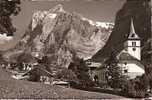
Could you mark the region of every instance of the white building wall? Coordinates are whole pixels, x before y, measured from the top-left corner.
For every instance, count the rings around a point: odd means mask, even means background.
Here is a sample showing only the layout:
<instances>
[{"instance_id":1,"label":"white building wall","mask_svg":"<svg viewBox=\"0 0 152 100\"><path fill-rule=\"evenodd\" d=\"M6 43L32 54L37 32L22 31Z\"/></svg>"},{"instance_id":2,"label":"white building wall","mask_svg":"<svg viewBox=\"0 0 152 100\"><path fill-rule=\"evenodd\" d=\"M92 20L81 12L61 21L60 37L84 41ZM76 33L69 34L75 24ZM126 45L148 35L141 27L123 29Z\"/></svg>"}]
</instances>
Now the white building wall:
<instances>
[{"instance_id":1,"label":"white building wall","mask_svg":"<svg viewBox=\"0 0 152 100\"><path fill-rule=\"evenodd\" d=\"M141 60L141 46L140 48L141 44L140 40L129 40L127 41L126 41L124 45L128 53L132 56L139 60ZM132 43L132 42L136 42L136 44L134 47ZM135 50L132 49L135 48Z\"/></svg>"},{"instance_id":2,"label":"white building wall","mask_svg":"<svg viewBox=\"0 0 152 100\"><path fill-rule=\"evenodd\" d=\"M141 51L140 47L135 47L135 52L134 49L133 51L134 47L128 47L127 52L132 56L139 60L141 60Z\"/></svg>"},{"instance_id":3,"label":"white building wall","mask_svg":"<svg viewBox=\"0 0 152 100\"><path fill-rule=\"evenodd\" d=\"M140 40L129 40L127 41L128 45L128 46L132 46L132 42L136 42L136 46L139 46L140 48L141 43L140 45Z\"/></svg>"},{"instance_id":4,"label":"white building wall","mask_svg":"<svg viewBox=\"0 0 152 100\"><path fill-rule=\"evenodd\" d=\"M89 72L90 74L91 79L94 81L94 76L97 75L98 77L99 84L100 83L105 83L106 81L106 76L105 69L101 69L103 70L92 70L92 72Z\"/></svg>"},{"instance_id":5,"label":"white building wall","mask_svg":"<svg viewBox=\"0 0 152 100\"><path fill-rule=\"evenodd\" d=\"M124 65L126 64L119 64L119 66L124 67L121 69L127 69L127 73L124 73L124 70L123 72L124 74L130 76L128 77L132 79L136 77L136 76L140 76L144 74L145 72L145 70L141 68L141 67L134 63L127 63L129 64Z\"/></svg>"},{"instance_id":6,"label":"white building wall","mask_svg":"<svg viewBox=\"0 0 152 100\"><path fill-rule=\"evenodd\" d=\"M141 74L145 73L144 69L143 69L137 65L133 63L128 64L126 65L129 73L132 72L134 72L143 73Z\"/></svg>"}]
</instances>

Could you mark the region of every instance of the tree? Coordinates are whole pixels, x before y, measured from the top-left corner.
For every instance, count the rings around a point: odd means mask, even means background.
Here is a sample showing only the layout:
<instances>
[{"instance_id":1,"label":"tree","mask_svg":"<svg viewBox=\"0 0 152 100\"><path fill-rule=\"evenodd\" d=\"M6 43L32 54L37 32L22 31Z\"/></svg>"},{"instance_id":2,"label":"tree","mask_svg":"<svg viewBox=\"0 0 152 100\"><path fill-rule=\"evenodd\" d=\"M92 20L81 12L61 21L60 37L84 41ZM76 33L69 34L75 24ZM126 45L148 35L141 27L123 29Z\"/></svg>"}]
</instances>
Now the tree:
<instances>
[{"instance_id":1,"label":"tree","mask_svg":"<svg viewBox=\"0 0 152 100\"><path fill-rule=\"evenodd\" d=\"M146 66L146 75L148 78L150 88L152 91L152 64L150 64Z\"/></svg>"},{"instance_id":2,"label":"tree","mask_svg":"<svg viewBox=\"0 0 152 100\"><path fill-rule=\"evenodd\" d=\"M40 71L38 68L37 68L33 69L33 70L29 72L29 81L37 82L40 81L41 72Z\"/></svg>"},{"instance_id":3,"label":"tree","mask_svg":"<svg viewBox=\"0 0 152 100\"><path fill-rule=\"evenodd\" d=\"M78 80L74 72L73 71L66 68L62 68L60 72L59 70L56 75L56 78L59 79L71 82L71 81L75 82L79 81Z\"/></svg>"},{"instance_id":4,"label":"tree","mask_svg":"<svg viewBox=\"0 0 152 100\"><path fill-rule=\"evenodd\" d=\"M126 94L128 95L126 96L133 97L138 98L136 97L141 98L145 97L147 90L149 86L149 82L148 78L144 73L142 76L138 76L134 79L128 80L126 86L125 87L125 91L122 91Z\"/></svg>"},{"instance_id":5,"label":"tree","mask_svg":"<svg viewBox=\"0 0 152 100\"><path fill-rule=\"evenodd\" d=\"M7 35L13 35L13 33L17 30L13 27L12 22L11 15L12 15L16 16L20 11L21 10L19 4L20 6L21 1L20 3L20 0L0 0L0 32L3 33L7 33Z\"/></svg>"},{"instance_id":6,"label":"tree","mask_svg":"<svg viewBox=\"0 0 152 100\"><path fill-rule=\"evenodd\" d=\"M115 89L122 88L125 83L127 77L124 75L122 75L122 72L120 66L118 66L118 62L119 62L117 58L116 57L116 53L113 51L112 51L110 56L108 60L106 61L107 69L108 76L107 79L108 77L107 81L109 85L110 86Z\"/></svg>"},{"instance_id":7,"label":"tree","mask_svg":"<svg viewBox=\"0 0 152 100\"><path fill-rule=\"evenodd\" d=\"M93 83L89 75L88 70L89 70L84 60L79 58L73 60L75 61L71 63L69 67L69 69L73 71L77 77L80 83L79 85L83 86L81 87L93 86Z\"/></svg>"}]
</instances>

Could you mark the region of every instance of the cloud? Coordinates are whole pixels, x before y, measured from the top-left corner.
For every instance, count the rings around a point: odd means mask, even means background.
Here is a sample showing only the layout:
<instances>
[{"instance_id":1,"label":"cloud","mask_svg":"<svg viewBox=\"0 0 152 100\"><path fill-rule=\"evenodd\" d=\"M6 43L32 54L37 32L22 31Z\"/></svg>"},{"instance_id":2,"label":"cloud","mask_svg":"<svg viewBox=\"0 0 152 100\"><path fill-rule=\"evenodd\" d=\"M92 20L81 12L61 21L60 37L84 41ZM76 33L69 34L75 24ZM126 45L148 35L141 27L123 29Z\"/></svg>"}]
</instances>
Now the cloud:
<instances>
[{"instance_id":1,"label":"cloud","mask_svg":"<svg viewBox=\"0 0 152 100\"><path fill-rule=\"evenodd\" d=\"M10 41L14 38L11 36L7 36L7 34L5 32L4 34L0 34L0 44L5 44L5 43Z\"/></svg>"}]
</instances>

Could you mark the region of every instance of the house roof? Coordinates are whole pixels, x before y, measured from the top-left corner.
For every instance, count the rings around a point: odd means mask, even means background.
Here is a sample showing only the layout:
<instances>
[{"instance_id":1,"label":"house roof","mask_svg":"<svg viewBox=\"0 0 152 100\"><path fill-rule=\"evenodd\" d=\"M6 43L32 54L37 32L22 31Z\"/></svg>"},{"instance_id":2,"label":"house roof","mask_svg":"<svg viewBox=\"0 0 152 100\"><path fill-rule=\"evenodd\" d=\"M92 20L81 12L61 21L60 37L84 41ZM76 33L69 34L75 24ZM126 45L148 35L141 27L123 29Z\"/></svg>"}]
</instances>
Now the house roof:
<instances>
[{"instance_id":1,"label":"house roof","mask_svg":"<svg viewBox=\"0 0 152 100\"><path fill-rule=\"evenodd\" d=\"M118 58L120 63L125 63L123 62L130 63L135 63L136 64L143 69L145 69L145 68L141 61L137 59L129 54L124 50L123 50L117 55L117 59Z\"/></svg>"},{"instance_id":2,"label":"house roof","mask_svg":"<svg viewBox=\"0 0 152 100\"><path fill-rule=\"evenodd\" d=\"M122 50L117 56L118 59L121 60L136 60L136 58L132 56L124 50Z\"/></svg>"},{"instance_id":3,"label":"house roof","mask_svg":"<svg viewBox=\"0 0 152 100\"><path fill-rule=\"evenodd\" d=\"M93 67L97 68L101 66L101 63L93 62L91 62L89 66L88 64L88 67Z\"/></svg>"},{"instance_id":4,"label":"house roof","mask_svg":"<svg viewBox=\"0 0 152 100\"><path fill-rule=\"evenodd\" d=\"M39 64L40 65L35 65L32 70L26 72L21 76L24 76L33 71L37 69L39 70L39 74L42 75L48 76L51 77L53 76L51 72L49 72L46 68L46 66Z\"/></svg>"},{"instance_id":5,"label":"house roof","mask_svg":"<svg viewBox=\"0 0 152 100\"><path fill-rule=\"evenodd\" d=\"M102 64L101 66L96 69L97 70L106 70L108 68L104 65L106 64Z\"/></svg>"}]
</instances>

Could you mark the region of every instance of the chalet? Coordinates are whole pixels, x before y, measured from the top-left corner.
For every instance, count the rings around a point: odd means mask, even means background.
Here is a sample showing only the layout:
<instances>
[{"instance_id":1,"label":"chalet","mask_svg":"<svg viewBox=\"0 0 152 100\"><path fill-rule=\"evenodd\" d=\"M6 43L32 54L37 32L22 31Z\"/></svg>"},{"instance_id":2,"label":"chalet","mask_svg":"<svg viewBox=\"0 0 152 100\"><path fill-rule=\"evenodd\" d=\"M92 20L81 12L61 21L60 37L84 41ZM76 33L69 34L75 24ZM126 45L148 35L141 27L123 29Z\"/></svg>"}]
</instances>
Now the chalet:
<instances>
[{"instance_id":1,"label":"chalet","mask_svg":"<svg viewBox=\"0 0 152 100\"><path fill-rule=\"evenodd\" d=\"M36 81L43 82L45 84L51 84L49 83L53 80L51 80L52 76L51 72L47 70L46 66L39 64L35 65L33 65L32 69L28 70L27 71L23 73L19 73L12 76L14 79L22 80L27 79L32 81Z\"/></svg>"},{"instance_id":2,"label":"chalet","mask_svg":"<svg viewBox=\"0 0 152 100\"><path fill-rule=\"evenodd\" d=\"M107 83L106 76L106 71L107 73L106 66L105 65L98 62L94 62L89 59L89 60L86 61L86 63L89 68L89 74L92 80L99 86L103 86Z\"/></svg>"}]
</instances>

